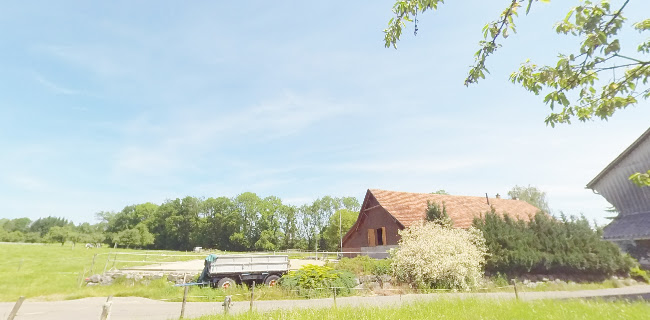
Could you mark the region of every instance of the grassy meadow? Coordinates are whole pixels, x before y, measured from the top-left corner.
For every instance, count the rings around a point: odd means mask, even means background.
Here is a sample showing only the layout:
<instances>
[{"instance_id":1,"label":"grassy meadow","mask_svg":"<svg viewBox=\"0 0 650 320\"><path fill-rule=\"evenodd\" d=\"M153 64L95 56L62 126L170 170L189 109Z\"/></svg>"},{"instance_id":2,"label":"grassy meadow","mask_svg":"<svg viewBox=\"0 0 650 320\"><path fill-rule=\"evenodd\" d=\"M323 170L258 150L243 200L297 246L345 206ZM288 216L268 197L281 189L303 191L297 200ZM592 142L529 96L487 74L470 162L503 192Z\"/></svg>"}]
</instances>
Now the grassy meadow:
<instances>
[{"instance_id":1,"label":"grassy meadow","mask_svg":"<svg viewBox=\"0 0 650 320\"><path fill-rule=\"evenodd\" d=\"M0 301L14 301L22 295L32 300L63 300L102 296L135 296L167 301L182 301L183 287L175 287L164 278L148 282L135 282L130 279L120 279L109 285L86 286L83 278L114 268L168 261L178 261L202 258L185 252L171 251L152 251L103 248L86 249L82 244L73 248L71 244L20 244L0 243ZM233 300L240 301L249 299L249 288L239 286L229 289L227 293L220 289L191 287L189 293L189 301L221 301L226 294L233 295ZM613 288L627 285L625 280L608 280L601 283L577 284L568 284L544 283L535 288L519 287L520 292L532 291L575 290ZM271 288L260 286L256 288L256 300L303 299L329 296L330 292L320 291L310 292L310 296L300 296L295 292L278 287ZM433 293L441 291L429 290L414 290L402 285L391 290L355 291L356 295L371 295L375 294L386 295L416 293ZM501 288L499 282L488 282L475 292L512 292L512 287ZM115 253L129 253L138 255L119 255L114 263ZM305 258L304 254L295 253L292 258ZM160 256L163 254L175 256ZM91 265L94 257L95 263ZM120 262L122 260L133 262Z\"/></svg>"},{"instance_id":2,"label":"grassy meadow","mask_svg":"<svg viewBox=\"0 0 650 320\"><path fill-rule=\"evenodd\" d=\"M150 251L104 248L98 248L86 249L83 244L77 244L74 248L68 243L63 246L59 244L24 244L0 243L0 301L12 301L21 296L43 300L54 300L71 299L92 296L106 296L112 294L118 296L148 296L154 298L164 298L182 291L182 288L169 286L166 281L159 281L151 286L138 285L134 286L126 281L109 286L92 286L86 287L82 279L96 273L102 273L105 269L118 268L135 265L143 265L150 262L194 259L198 257L154 257L162 253L178 255L185 253L170 251ZM118 255L117 261L121 260L140 261L147 259L147 263L129 262L115 262L115 252L134 253L152 252L152 256L124 256ZM95 262L93 267L93 257Z\"/></svg>"},{"instance_id":3,"label":"grassy meadow","mask_svg":"<svg viewBox=\"0 0 650 320\"><path fill-rule=\"evenodd\" d=\"M256 312L225 316L221 315L204 316L192 320L218 320L222 319L239 320L285 319L325 320L330 319L371 319L375 320L420 319L468 320L485 319L499 320L522 319L571 320L573 319L606 320L624 319L628 320L647 319L650 314L650 304L642 302L614 302L571 300L543 300L528 302L522 302L514 300L468 299L442 299L437 301L427 302L421 302L394 307L364 307L326 308L283 310L265 313Z\"/></svg>"}]
</instances>

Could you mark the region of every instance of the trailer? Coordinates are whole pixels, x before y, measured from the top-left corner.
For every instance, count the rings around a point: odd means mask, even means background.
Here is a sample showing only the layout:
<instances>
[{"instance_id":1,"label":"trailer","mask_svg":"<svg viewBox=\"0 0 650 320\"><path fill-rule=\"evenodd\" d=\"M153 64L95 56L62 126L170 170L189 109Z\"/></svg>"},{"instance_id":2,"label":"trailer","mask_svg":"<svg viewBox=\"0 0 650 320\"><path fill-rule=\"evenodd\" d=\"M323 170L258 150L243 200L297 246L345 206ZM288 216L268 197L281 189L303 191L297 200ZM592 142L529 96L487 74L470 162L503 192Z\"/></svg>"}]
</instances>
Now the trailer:
<instances>
[{"instance_id":1,"label":"trailer","mask_svg":"<svg viewBox=\"0 0 650 320\"><path fill-rule=\"evenodd\" d=\"M289 260L287 255L220 255L210 254L205 260L205 266L197 284L208 284L212 287L226 289L237 284L252 284L253 280L257 285L262 283L268 286L274 286L281 277L289 271Z\"/></svg>"}]
</instances>

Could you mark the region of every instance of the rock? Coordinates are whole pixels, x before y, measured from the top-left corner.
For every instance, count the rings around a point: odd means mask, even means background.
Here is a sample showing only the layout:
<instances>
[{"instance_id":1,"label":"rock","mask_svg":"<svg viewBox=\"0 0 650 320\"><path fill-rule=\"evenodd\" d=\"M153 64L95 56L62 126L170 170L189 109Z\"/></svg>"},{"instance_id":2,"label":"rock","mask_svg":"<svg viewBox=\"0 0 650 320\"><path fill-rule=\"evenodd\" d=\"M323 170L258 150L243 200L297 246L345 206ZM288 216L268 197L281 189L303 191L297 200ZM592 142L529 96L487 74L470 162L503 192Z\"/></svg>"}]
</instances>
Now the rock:
<instances>
[{"instance_id":1,"label":"rock","mask_svg":"<svg viewBox=\"0 0 650 320\"><path fill-rule=\"evenodd\" d=\"M108 284L112 283L114 278L113 278L109 276L102 276L100 280L100 283L105 285Z\"/></svg>"},{"instance_id":2,"label":"rock","mask_svg":"<svg viewBox=\"0 0 650 320\"><path fill-rule=\"evenodd\" d=\"M97 274L95 274L89 277L89 282L91 283L95 283L95 284L100 282L101 280L101 275Z\"/></svg>"},{"instance_id":3,"label":"rock","mask_svg":"<svg viewBox=\"0 0 650 320\"><path fill-rule=\"evenodd\" d=\"M542 281L545 282L549 282L549 278L544 277L543 279L542 277Z\"/></svg>"},{"instance_id":4,"label":"rock","mask_svg":"<svg viewBox=\"0 0 650 320\"><path fill-rule=\"evenodd\" d=\"M152 280L156 280L161 279L163 278L163 274L161 273L157 273L159 274L153 274L151 277Z\"/></svg>"}]
</instances>

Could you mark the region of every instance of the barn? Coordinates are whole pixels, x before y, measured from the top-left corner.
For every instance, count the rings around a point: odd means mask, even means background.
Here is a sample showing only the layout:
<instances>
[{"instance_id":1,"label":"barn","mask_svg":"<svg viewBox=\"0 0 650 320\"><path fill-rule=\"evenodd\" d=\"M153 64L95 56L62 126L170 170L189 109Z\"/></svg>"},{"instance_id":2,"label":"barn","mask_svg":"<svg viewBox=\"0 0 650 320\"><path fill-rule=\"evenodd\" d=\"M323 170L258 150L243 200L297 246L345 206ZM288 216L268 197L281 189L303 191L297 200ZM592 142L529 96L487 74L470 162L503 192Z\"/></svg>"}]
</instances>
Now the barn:
<instances>
[{"instance_id":1,"label":"barn","mask_svg":"<svg viewBox=\"0 0 650 320\"><path fill-rule=\"evenodd\" d=\"M376 258L384 258L388 256L388 250L397 246L399 239L398 231L424 221L428 202L433 202L445 205L448 214L456 228L467 228L471 226L474 218L478 217L494 208L500 215L505 213L514 218L526 220L537 213L539 209L523 201L484 197L444 195L424 193L401 192L375 189L369 189L366 194L356 222L343 238L343 252L349 252L346 256L355 256L359 253Z\"/></svg>"},{"instance_id":2,"label":"barn","mask_svg":"<svg viewBox=\"0 0 650 320\"><path fill-rule=\"evenodd\" d=\"M636 140L587 184L587 188L591 189L596 193L602 195L616 210L619 214L603 229L603 238L618 244L623 250L629 252L645 266L650 266L650 261L648 257L650 253L650 187L638 187L629 180L629 176L637 172L646 172L650 167L650 127Z\"/></svg>"}]
</instances>

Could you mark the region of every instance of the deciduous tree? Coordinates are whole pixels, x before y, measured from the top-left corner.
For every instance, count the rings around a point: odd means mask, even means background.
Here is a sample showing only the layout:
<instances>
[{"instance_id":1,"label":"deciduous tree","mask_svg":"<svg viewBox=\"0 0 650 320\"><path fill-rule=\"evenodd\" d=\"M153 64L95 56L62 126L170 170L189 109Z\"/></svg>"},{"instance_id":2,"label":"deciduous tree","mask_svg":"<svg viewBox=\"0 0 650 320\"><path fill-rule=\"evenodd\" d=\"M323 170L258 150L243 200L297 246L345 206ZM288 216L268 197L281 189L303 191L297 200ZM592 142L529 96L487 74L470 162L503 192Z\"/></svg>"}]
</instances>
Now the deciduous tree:
<instances>
[{"instance_id":1,"label":"deciduous tree","mask_svg":"<svg viewBox=\"0 0 650 320\"><path fill-rule=\"evenodd\" d=\"M617 1L615 6L608 0L593 1L583 0L569 11L564 19L556 23L555 30L558 34L577 36L575 51L558 54L557 62L546 65L539 65L526 59L517 71L511 74L510 81L520 85L526 90L536 95L541 95L551 111L544 121L551 126L562 123L569 123L573 120L586 121L596 118L606 120L617 111L636 104L650 97L650 57L650 38L634 45L619 36L620 31L629 24L624 15L624 11L632 1ZM488 73L486 59L501 47L501 42L516 31L516 20L523 10L527 15L537 0L511 0L496 20L488 23L483 29L483 38L479 43L479 49L475 54L475 60L465 80L465 86L476 83ZM435 10L444 0L397 0L393 7L394 16L384 31L386 47L396 47L407 21L417 23L417 14ZM641 186L650 186L650 171L630 176L631 180ZM635 30L642 33L650 31L650 18L630 23ZM546 3L551 0L539 0Z\"/></svg>"}]
</instances>

